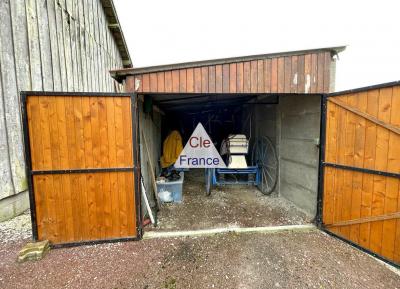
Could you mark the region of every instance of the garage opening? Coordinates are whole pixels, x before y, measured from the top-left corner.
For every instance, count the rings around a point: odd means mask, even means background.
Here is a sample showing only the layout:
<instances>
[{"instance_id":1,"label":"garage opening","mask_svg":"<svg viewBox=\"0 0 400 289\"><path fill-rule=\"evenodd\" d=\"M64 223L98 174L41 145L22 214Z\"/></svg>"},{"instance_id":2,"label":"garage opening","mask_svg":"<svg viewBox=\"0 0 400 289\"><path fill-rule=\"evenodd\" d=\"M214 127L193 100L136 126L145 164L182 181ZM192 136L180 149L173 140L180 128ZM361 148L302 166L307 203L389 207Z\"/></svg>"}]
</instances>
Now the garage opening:
<instances>
[{"instance_id":1,"label":"garage opening","mask_svg":"<svg viewBox=\"0 0 400 289\"><path fill-rule=\"evenodd\" d=\"M256 174L248 173L238 174L234 171L222 173L211 172L215 178L214 182L207 184L209 178L207 169L190 169L176 172L183 176L182 199L161 204L157 213L157 227L149 226L145 230L189 230L228 227L250 227L305 224L313 221L317 208L317 195L320 125L321 95L305 94L147 94L140 97L143 101L139 109L141 136L141 159L142 173L150 205L156 206L155 194L151 194L151 169L158 181L170 181L164 178L169 174L162 171L159 162L162 155L163 143L171 131L177 130L182 138L182 145L185 145L198 123L202 124L217 149L221 153L222 142L233 135L245 136L248 146L247 152L243 153L247 167L259 167L260 162L265 164L260 170L261 182L256 183ZM230 161L228 156L223 154L224 161L228 165Z\"/></svg>"}]
</instances>

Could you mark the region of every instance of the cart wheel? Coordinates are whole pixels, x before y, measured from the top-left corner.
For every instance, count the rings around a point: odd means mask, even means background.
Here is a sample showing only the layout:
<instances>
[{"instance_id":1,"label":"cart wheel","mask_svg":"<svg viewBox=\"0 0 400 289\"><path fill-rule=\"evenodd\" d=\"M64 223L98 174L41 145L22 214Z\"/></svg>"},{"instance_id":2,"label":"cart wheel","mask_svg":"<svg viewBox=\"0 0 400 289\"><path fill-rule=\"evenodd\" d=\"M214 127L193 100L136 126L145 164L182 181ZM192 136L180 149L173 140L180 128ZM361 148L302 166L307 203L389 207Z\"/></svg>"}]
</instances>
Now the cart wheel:
<instances>
[{"instance_id":1,"label":"cart wheel","mask_svg":"<svg viewBox=\"0 0 400 289\"><path fill-rule=\"evenodd\" d=\"M274 146L271 140L268 137L264 136L255 140L252 152L252 160L251 158L252 165L259 167L261 177L261 181L258 187L261 192L266 195L270 195L276 187L278 175L278 160Z\"/></svg>"},{"instance_id":2,"label":"cart wheel","mask_svg":"<svg viewBox=\"0 0 400 289\"><path fill-rule=\"evenodd\" d=\"M205 176L206 192L206 196L210 196L212 187L212 183L213 169L210 168L206 168L205 171Z\"/></svg>"}]
</instances>

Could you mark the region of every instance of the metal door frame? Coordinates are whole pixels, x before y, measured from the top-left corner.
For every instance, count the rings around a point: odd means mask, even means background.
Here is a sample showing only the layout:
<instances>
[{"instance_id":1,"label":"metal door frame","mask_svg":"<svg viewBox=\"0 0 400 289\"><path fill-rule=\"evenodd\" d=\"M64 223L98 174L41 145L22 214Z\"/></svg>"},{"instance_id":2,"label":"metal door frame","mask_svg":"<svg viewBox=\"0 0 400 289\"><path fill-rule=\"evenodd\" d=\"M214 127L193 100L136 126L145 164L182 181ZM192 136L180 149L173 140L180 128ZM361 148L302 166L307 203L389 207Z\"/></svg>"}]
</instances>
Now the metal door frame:
<instances>
[{"instance_id":1,"label":"metal door frame","mask_svg":"<svg viewBox=\"0 0 400 289\"><path fill-rule=\"evenodd\" d=\"M397 268L400 268L400 264L397 264L392 261L353 242L328 230L323 223L322 216L323 209L324 179L325 167L334 167L354 171L385 176L400 178L400 174L384 171L374 170L363 168L332 163L325 162L326 127L327 102L328 98L342 95L344 94L355 93L373 89L378 89L387 87L391 87L396 85L400 85L400 81L394 81L396 82L391 82L375 85L354 89L337 92L333 93L321 94L321 110L320 133L320 145L318 179L317 211L315 222L318 228L329 235L341 240L366 253Z\"/></svg>"},{"instance_id":2,"label":"metal door frame","mask_svg":"<svg viewBox=\"0 0 400 289\"><path fill-rule=\"evenodd\" d=\"M36 217L36 211L33 178L34 175L53 174L87 173L106 172L123 172L132 171L134 175L134 179L135 183L134 188L134 194L136 218L136 237L130 237L112 238L106 239L68 242L50 245L54 248L69 247L84 245L89 245L115 242L140 240L143 234L141 206L140 165L140 147L138 131L139 127L139 122L137 100L137 93L122 93L68 92L54 92L32 91L20 91L20 99L22 119L24 142L24 150L26 166L26 173L28 184L28 188L32 228L32 236L34 241L38 241L38 231ZM32 170L30 142L28 123L27 106L27 98L30 96L47 96L64 97L68 96L75 97L130 97L131 103L132 133L133 150L132 154L133 162L133 167L103 168L75 169L55 170Z\"/></svg>"}]
</instances>

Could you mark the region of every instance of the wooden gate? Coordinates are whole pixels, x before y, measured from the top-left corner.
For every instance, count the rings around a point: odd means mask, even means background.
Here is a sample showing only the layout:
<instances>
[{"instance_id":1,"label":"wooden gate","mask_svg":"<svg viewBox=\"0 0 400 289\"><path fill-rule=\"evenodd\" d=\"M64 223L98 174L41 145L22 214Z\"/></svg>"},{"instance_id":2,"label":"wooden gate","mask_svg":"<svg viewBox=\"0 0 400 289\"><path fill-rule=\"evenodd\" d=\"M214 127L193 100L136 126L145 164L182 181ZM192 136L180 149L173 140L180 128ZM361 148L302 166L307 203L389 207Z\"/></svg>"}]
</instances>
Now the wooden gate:
<instances>
[{"instance_id":1,"label":"wooden gate","mask_svg":"<svg viewBox=\"0 0 400 289\"><path fill-rule=\"evenodd\" d=\"M34 240L48 240L53 244L71 245L81 243L109 240L133 239L140 238L139 221L139 196L137 164L138 155L137 134L137 115L134 95L127 94L79 93L58 93L28 92L21 95L24 129L27 169Z\"/></svg>"},{"instance_id":2,"label":"wooden gate","mask_svg":"<svg viewBox=\"0 0 400 289\"><path fill-rule=\"evenodd\" d=\"M322 179L322 225L328 231L384 259L396 264L400 264L400 188L399 184L400 174L400 83L396 82L372 87L328 95L324 100L323 121L326 120L326 126L323 125L323 143L321 159Z\"/></svg>"}]
</instances>

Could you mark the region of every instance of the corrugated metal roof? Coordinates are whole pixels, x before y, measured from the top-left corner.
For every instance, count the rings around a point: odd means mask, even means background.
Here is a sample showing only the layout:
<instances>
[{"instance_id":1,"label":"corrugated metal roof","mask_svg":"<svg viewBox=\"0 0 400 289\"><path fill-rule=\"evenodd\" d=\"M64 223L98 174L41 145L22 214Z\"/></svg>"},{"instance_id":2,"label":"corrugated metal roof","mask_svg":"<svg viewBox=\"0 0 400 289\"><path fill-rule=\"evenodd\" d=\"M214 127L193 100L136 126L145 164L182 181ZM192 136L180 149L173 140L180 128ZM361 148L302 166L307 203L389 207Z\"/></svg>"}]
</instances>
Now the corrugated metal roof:
<instances>
[{"instance_id":1,"label":"corrugated metal roof","mask_svg":"<svg viewBox=\"0 0 400 289\"><path fill-rule=\"evenodd\" d=\"M338 46L336 47L331 47L303 50L283 52L273 53L254 55L234 57L217 59L197 61L180 63L163 65L134 68L122 69L114 70L110 71L112 77L118 80L122 79L128 75L135 75L147 73L158 72L180 69L200 67L212 65L216 65L234 63L246 61L257 60L261 59L274 58L285 56L301 55L306 54L316 53L326 51L330 52L333 54L337 54L345 50L346 46Z\"/></svg>"},{"instance_id":2,"label":"corrugated metal roof","mask_svg":"<svg viewBox=\"0 0 400 289\"><path fill-rule=\"evenodd\" d=\"M117 46L122 59L124 68L132 68L132 61L129 52L121 27L116 11L113 0L100 0L106 16L108 24L108 27L111 31Z\"/></svg>"}]
</instances>

